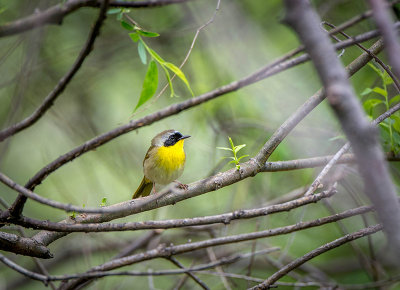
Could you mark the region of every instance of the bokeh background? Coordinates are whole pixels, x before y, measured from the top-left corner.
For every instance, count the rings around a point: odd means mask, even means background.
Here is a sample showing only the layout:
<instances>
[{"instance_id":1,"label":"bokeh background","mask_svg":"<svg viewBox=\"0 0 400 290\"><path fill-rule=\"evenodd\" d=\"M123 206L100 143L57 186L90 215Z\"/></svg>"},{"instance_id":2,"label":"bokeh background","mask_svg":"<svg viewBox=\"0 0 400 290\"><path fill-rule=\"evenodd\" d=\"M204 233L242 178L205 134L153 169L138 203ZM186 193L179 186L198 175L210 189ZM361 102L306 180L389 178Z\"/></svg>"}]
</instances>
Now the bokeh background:
<instances>
[{"instance_id":1,"label":"bokeh background","mask_svg":"<svg viewBox=\"0 0 400 290\"><path fill-rule=\"evenodd\" d=\"M227 155L227 151L217 150L218 146L228 147L228 135L237 144L247 144L239 153L254 156L277 128L305 101L320 88L321 84L311 64L307 63L189 110L124 135L78 158L54 172L34 192L61 202L90 207L98 207L104 197L112 204L128 200L142 179L142 161L153 137L165 129L175 129L193 137L184 142L187 156L186 168L180 182L190 183L231 167L222 157ZM88 140L129 121L138 100L146 70L138 56L137 47L113 15L109 15L91 53L80 70L50 110L35 125L0 144L0 170L20 184L25 184L36 172L59 156ZM294 33L282 23L284 12L281 1L223 0L213 22L201 31L189 58L183 69L196 96L246 76L299 45ZM82 8L64 18L62 25L51 25L13 36L0 38L0 125L4 128L28 116L43 100L72 65L85 41L98 14L98 9ZM309 185L320 169L306 169L297 171L274 173L262 173L225 188L163 208L120 219L115 222L192 217L222 213L245 208L255 208L287 193ZM160 37L145 39L146 43L168 61L180 66L189 48L197 29L211 18L217 5L216 0L194 0L187 3L156 8L132 9L128 15L147 30L160 33ZM54 261L43 261L52 275L80 272L109 260L126 244L145 233L139 232L71 234L48 246L55 255ZM323 102L279 145L270 160L288 160L333 154L345 143L339 126L327 104ZM342 235L336 223L290 235L258 240L256 246L257 250L277 245L282 251L271 255L272 259L284 262L283 255L297 257ZM351 245L345 245L312 260L310 264L341 283L360 283L372 280L360 265ZM329 211L319 203L289 212L215 227L217 237L282 226L327 215ZM368 9L364 0L312 1L322 19L337 25ZM63 1L16 1L0 0L0 25L18 19ZM346 177L339 187L339 191L330 201L337 212L356 206L349 191L363 199L361 183L355 168L346 167ZM175 78L174 87L178 97L169 97L169 89L156 100L151 100L132 117L139 118L174 103L181 102L192 97L184 85ZM91 285L89 289L133 289L150 289L148 277L104 278ZM155 247L158 242L177 244L209 238L208 233L177 230L167 230L147 248ZM45 287L39 282L23 283L23 277L0 264L0 285L5 289L41 289ZM44 220L58 221L67 217L66 213L28 200L23 215ZM368 66L351 78L357 94L380 81ZM263 256L257 256L252 266L252 276L265 278L276 270ZM251 252L253 241L214 248L217 255ZM170 262L159 259L123 268L129 270L168 269L174 267ZM181 276L152 277L154 289L170 289ZM346 32L353 35L374 29L373 21L365 20ZM249 259L223 268L227 272L247 274ZM385 249L384 236L378 232L371 239L378 257ZM189 267L195 258L206 263L201 250L192 254L182 255L178 259ZM361 54L360 49L353 47L345 50L341 58L345 65ZM225 289L219 277L201 275L202 279L214 289ZM8 257L27 268L36 269L31 259L6 253ZM364 226L360 216L343 221L350 232ZM10 204L17 194L0 183L0 196ZM242 289L248 286L246 281L234 279L230 281L232 288ZM367 238L354 242L368 253ZM184 289L196 289L194 282L188 279ZM167 83L160 71L159 90ZM374 214L368 214L367 221L374 224ZM398 179L397 169L392 165L394 179ZM383 263L383 269L391 273L391 268ZM15 233L14 227L6 227L7 232ZM26 230L26 236L32 236L35 231ZM67 250L76 254L63 255ZM289 277L281 281L295 281Z\"/></svg>"}]
</instances>

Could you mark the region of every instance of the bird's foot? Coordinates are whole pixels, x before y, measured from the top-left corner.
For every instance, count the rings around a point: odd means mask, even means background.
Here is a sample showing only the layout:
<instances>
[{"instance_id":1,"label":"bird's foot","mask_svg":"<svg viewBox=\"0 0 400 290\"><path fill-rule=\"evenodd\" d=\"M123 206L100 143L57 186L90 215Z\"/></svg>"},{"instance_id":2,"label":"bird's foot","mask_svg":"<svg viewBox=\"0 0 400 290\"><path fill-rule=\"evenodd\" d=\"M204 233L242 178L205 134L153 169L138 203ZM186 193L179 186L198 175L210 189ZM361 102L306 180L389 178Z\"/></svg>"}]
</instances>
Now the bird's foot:
<instances>
[{"instance_id":1,"label":"bird's foot","mask_svg":"<svg viewBox=\"0 0 400 290\"><path fill-rule=\"evenodd\" d=\"M178 188L185 190L188 190L188 185L187 184L183 184L180 182L175 180L174 182L178 184Z\"/></svg>"}]
</instances>

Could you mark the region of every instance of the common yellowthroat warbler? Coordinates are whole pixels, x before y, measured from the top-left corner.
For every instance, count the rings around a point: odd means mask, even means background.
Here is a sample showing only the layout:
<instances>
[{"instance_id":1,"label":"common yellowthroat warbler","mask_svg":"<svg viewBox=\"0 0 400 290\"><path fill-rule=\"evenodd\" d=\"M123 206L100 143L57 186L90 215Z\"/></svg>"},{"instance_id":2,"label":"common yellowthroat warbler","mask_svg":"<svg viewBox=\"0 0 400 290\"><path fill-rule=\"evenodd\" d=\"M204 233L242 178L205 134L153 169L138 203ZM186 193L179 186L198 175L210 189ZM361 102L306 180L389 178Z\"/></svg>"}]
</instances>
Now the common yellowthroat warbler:
<instances>
[{"instance_id":1,"label":"common yellowthroat warbler","mask_svg":"<svg viewBox=\"0 0 400 290\"><path fill-rule=\"evenodd\" d=\"M184 150L184 139L191 137L189 136L185 136L175 130L167 130L160 133L153 138L151 142L151 145L147 152L143 162L143 166L144 176L137 190L133 195L133 199L143 196L147 196L151 193L152 189L155 191L155 184L165 185L170 183L180 177L183 172L186 158Z\"/></svg>"}]
</instances>

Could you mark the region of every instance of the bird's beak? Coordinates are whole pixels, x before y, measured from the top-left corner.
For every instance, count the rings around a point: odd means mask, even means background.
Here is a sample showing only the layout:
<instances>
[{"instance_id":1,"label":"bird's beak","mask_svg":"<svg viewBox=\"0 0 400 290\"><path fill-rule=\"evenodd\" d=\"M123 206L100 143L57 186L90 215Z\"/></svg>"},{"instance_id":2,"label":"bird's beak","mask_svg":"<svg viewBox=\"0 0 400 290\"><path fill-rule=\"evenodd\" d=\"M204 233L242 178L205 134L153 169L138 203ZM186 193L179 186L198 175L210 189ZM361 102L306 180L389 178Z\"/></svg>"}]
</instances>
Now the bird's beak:
<instances>
[{"instance_id":1,"label":"bird's beak","mask_svg":"<svg viewBox=\"0 0 400 290\"><path fill-rule=\"evenodd\" d=\"M183 136L178 139L181 140L186 139L192 136L187 135L185 136Z\"/></svg>"}]
</instances>

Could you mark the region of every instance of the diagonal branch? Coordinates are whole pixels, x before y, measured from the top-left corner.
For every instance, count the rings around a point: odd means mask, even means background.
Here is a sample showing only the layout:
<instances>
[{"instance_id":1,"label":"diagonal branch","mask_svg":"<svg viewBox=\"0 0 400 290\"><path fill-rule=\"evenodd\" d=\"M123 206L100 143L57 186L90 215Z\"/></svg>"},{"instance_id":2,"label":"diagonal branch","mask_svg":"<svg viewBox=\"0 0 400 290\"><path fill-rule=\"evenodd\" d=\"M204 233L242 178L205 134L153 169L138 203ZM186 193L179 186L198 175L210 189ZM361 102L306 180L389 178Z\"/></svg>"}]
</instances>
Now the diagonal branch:
<instances>
[{"instance_id":1,"label":"diagonal branch","mask_svg":"<svg viewBox=\"0 0 400 290\"><path fill-rule=\"evenodd\" d=\"M374 19L378 27L382 34L384 41L389 62L392 66L395 74L397 78L400 78L400 57L399 59L400 51L400 44L397 38L397 33L393 26L392 17L391 13L388 9L387 0L369 0L370 5L373 13Z\"/></svg>"},{"instance_id":2,"label":"diagonal branch","mask_svg":"<svg viewBox=\"0 0 400 290\"><path fill-rule=\"evenodd\" d=\"M61 94L77 72L80 68L86 58L92 50L96 39L100 32L101 27L106 18L106 14L110 0L103 0L99 14L99 15L94 25L84 46L74 64L64 77L60 80L56 86L45 99L43 103L35 110L33 114L20 122L4 130L0 131L0 142L6 138L15 134L32 125L40 119L53 104L57 97ZM13 203L10 213L17 216L21 214L26 197L20 195L18 200L20 200L17 204Z\"/></svg>"},{"instance_id":3,"label":"diagonal branch","mask_svg":"<svg viewBox=\"0 0 400 290\"><path fill-rule=\"evenodd\" d=\"M331 242L321 246L311 251L305 255L288 264L272 275L266 280L262 283L250 289L254 290L263 289L268 289L278 280L294 269L317 256L318 256L330 250L352 241L375 233L383 229L382 225L379 224L374 226L368 227L344 236Z\"/></svg>"},{"instance_id":4,"label":"diagonal branch","mask_svg":"<svg viewBox=\"0 0 400 290\"><path fill-rule=\"evenodd\" d=\"M80 8L85 7L97 7L101 6L101 0L70 0L51 7L39 13L35 13L29 16L4 25L0 27L0 37L10 36L16 34L25 32L49 24L56 24L60 25L65 17ZM162 0L128 1L114 0L116 1L110 1L110 6L115 7L136 8L153 7L157 7L171 4L187 2L191 0Z\"/></svg>"},{"instance_id":5,"label":"diagonal branch","mask_svg":"<svg viewBox=\"0 0 400 290\"><path fill-rule=\"evenodd\" d=\"M347 137L350 142L355 154L361 175L364 181L366 193L376 207L377 212L388 236L390 244L400 252L400 234L397 230L400 220L400 207L397 201L395 189L390 177L377 136L377 130L368 122L348 80L348 76L339 60L327 35L319 27L320 20L318 16L312 9L310 3L306 0L285 0L287 12L286 21L297 33L310 55L322 81L330 104L337 116Z\"/></svg>"}]
</instances>

